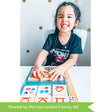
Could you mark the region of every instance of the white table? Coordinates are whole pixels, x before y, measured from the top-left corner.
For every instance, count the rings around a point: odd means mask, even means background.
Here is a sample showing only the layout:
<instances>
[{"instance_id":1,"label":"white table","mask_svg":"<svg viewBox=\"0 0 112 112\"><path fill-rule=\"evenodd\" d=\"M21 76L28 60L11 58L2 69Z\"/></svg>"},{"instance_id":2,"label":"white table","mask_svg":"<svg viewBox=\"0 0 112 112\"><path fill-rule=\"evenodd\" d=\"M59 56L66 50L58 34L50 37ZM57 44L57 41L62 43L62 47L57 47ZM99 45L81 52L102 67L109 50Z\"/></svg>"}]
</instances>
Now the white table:
<instances>
[{"instance_id":1,"label":"white table","mask_svg":"<svg viewBox=\"0 0 112 112\"><path fill-rule=\"evenodd\" d=\"M90 74L91 76L90 71L91 68L88 66L76 66L78 67L74 67L68 70L69 73L73 84L79 100L79 102L90 102ZM21 86L22 86L25 81L26 78L31 68L31 66L21 66L20 68Z\"/></svg>"}]
</instances>

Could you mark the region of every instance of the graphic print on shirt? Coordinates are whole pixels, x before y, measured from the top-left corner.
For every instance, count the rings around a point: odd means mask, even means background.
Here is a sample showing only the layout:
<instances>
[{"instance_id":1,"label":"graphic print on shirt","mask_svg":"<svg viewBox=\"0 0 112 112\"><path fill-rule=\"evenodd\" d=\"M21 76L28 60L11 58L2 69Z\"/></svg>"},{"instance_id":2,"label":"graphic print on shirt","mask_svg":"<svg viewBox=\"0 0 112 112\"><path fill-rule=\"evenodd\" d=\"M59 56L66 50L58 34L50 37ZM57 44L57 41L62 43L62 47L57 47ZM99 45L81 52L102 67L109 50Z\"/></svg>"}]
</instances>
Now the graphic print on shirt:
<instances>
[{"instance_id":1,"label":"graphic print on shirt","mask_svg":"<svg viewBox=\"0 0 112 112\"><path fill-rule=\"evenodd\" d=\"M69 56L70 52L70 50L60 49L54 48L56 49L53 49L50 51L51 55L52 53L55 58L55 62L50 63L52 64L56 62L61 63L62 63L66 61Z\"/></svg>"}]
</instances>

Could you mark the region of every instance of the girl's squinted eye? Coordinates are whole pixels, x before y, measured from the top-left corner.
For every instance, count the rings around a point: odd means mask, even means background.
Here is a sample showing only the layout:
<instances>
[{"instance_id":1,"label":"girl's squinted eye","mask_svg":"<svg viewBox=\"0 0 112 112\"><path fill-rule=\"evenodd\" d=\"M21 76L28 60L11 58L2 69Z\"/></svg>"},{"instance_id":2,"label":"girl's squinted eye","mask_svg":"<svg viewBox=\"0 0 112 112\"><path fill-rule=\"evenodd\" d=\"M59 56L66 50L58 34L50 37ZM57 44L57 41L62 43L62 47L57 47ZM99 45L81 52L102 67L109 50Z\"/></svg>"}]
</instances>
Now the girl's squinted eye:
<instances>
[{"instance_id":1,"label":"girl's squinted eye","mask_svg":"<svg viewBox=\"0 0 112 112\"><path fill-rule=\"evenodd\" d=\"M65 17L61 14L57 15L58 18L63 18ZM69 18L73 18L73 16L74 15L70 14L66 17Z\"/></svg>"}]
</instances>

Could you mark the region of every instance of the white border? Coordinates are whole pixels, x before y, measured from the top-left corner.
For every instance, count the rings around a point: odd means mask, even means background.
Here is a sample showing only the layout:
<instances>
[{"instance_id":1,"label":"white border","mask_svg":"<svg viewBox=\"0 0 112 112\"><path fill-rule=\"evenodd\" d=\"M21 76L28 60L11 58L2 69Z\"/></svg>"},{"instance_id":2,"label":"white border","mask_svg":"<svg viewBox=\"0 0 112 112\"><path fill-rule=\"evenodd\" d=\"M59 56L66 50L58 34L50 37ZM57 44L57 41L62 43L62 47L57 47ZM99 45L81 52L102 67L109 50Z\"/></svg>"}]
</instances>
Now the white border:
<instances>
[{"instance_id":1,"label":"white border","mask_svg":"<svg viewBox=\"0 0 112 112\"><path fill-rule=\"evenodd\" d=\"M91 17L92 23L91 27L92 31L91 40L92 47L91 48L92 58L91 69L92 67L91 74L91 83L92 81L91 88L91 101L96 103L91 106L91 108L97 112L110 112L112 111L111 106L111 101L112 91L111 93L112 85L112 77L111 79L112 71L112 49L111 51L112 45L112 18L111 13L112 15L111 9L112 11L112 2L108 0L102 1L104 0L92 0L92 15ZM20 75L19 71L20 63L20 15L20 2L19 0L15 0L9 1L10 0L4 1L2 0L0 3L0 54L0 67L1 71L0 76L0 101L3 102L10 102L19 101L20 81Z\"/></svg>"}]
</instances>

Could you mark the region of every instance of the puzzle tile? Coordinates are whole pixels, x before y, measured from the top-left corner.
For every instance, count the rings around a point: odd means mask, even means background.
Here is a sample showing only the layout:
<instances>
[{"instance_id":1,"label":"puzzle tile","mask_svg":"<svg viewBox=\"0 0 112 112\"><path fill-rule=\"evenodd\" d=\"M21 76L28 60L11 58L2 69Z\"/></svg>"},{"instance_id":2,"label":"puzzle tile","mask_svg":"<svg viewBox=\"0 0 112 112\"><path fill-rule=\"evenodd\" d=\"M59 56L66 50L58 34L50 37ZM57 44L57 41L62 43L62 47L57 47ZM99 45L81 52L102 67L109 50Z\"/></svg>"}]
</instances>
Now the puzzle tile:
<instances>
[{"instance_id":1,"label":"puzzle tile","mask_svg":"<svg viewBox=\"0 0 112 112\"><path fill-rule=\"evenodd\" d=\"M22 94L23 95L27 96L30 95L34 95L35 96L37 91L37 87L39 86L25 86L23 91Z\"/></svg>"},{"instance_id":2,"label":"puzzle tile","mask_svg":"<svg viewBox=\"0 0 112 112\"><path fill-rule=\"evenodd\" d=\"M69 102L69 100L68 96L53 96L53 102Z\"/></svg>"},{"instance_id":3,"label":"puzzle tile","mask_svg":"<svg viewBox=\"0 0 112 112\"><path fill-rule=\"evenodd\" d=\"M41 74L40 74L43 82L45 80L50 80L50 78L51 78L53 74L49 74L49 70L52 70L53 68L48 67L44 69L48 70L46 71L45 72L45 76L44 76ZM39 81L39 79L38 78L34 78L31 73L28 79L28 81ZM63 79L65 78L61 77L60 81L65 80ZM57 80L58 80L58 79L57 78Z\"/></svg>"},{"instance_id":4,"label":"puzzle tile","mask_svg":"<svg viewBox=\"0 0 112 112\"><path fill-rule=\"evenodd\" d=\"M38 96L51 96L51 86L49 85L42 85L38 87L37 97Z\"/></svg>"},{"instance_id":5,"label":"puzzle tile","mask_svg":"<svg viewBox=\"0 0 112 112\"><path fill-rule=\"evenodd\" d=\"M69 96L69 101L71 102L75 102L75 97L73 96Z\"/></svg>"},{"instance_id":6,"label":"puzzle tile","mask_svg":"<svg viewBox=\"0 0 112 112\"><path fill-rule=\"evenodd\" d=\"M36 102L51 102L51 96L36 96L35 101Z\"/></svg>"},{"instance_id":7,"label":"puzzle tile","mask_svg":"<svg viewBox=\"0 0 112 112\"><path fill-rule=\"evenodd\" d=\"M21 95L20 98L21 96L20 101L21 102L34 102L35 98L35 96L29 95L25 96L27 95Z\"/></svg>"},{"instance_id":8,"label":"puzzle tile","mask_svg":"<svg viewBox=\"0 0 112 112\"><path fill-rule=\"evenodd\" d=\"M53 96L67 96L68 95L67 92L66 85L53 85Z\"/></svg>"}]
</instances>

